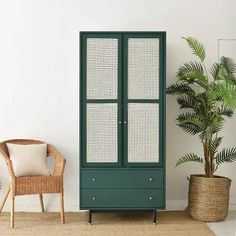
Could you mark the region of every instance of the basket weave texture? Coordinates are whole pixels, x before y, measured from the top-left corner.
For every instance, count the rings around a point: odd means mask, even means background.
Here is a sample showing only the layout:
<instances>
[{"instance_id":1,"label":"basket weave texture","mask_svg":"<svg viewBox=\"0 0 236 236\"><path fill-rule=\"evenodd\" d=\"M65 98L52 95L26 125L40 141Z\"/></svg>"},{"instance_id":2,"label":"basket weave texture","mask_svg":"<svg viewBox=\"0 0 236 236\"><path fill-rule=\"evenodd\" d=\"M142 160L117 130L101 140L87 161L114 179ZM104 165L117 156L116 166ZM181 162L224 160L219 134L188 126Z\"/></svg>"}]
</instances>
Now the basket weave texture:
<instances>
[{"instance_id":1,"label":"basket weave texture","mask_svg":"<svg viewBox=\"0 0 236 236\"><path fill-rule=\"evenodd\" d=\"M9 140L0 143L0 151L1 155L5 160L7 164L9 171L11 183L11 190L14 196L20 195L31 194L55 193L61 193L63 190L63 175L65 164L65 160L64 158L55 147L50 144L47 145L47 155L53 157L55 160L55 168L52 176L32 176L16 177L14 173L13 167L10 159L6 143L10 143L26 145L33 144L41 144L45 142L39 141L40 140L19 139Z\"/></svg>"},{"instance_id":2,"label":"basket weave texture","mask_svg":"<svg viewBox=\"0 0 236 236\"><path fill-rule=\"evenodd\" d=\"M63 178L64 170L66 161L59 151L55 147L50 144L47 144L47 156L53 157L55 160L55 167L52 176L28 176L16 177L14 171L11 159L10 158L7 146L6 144L9 143L25 145L36 144L40 144L45 143L38 140L24 139L15 139L13 140L7 140L0 143L0 155L5 161L7 165L9 173L10 181L9 186L0 204L0 213L1 213L7 198L11 191L11 206L10 223L10 227L13 228L14 226L14 204L15 197L21 195L25 195L38 194L40 198L40 203L42 212L44 212L43 195L45 193L57 193L60 195L61 215L61 222L63 223L65 222L64 209L64 201Z\"/></svg>"},{"instance_id":3,"label":"basket weave texture","mask_svg":"<svg viewBox=\"0 0 236 236\"><path fill-rule=\"evenodd\" d=\"M212 178L207 178L202 175L191 175L189 185L189 211L190 215L193 219L210 222L222 221L226 218L228 214L229 202L229 193L231 181L229 178L219 176L215 176Z\"/></svg>"}]
</instances>

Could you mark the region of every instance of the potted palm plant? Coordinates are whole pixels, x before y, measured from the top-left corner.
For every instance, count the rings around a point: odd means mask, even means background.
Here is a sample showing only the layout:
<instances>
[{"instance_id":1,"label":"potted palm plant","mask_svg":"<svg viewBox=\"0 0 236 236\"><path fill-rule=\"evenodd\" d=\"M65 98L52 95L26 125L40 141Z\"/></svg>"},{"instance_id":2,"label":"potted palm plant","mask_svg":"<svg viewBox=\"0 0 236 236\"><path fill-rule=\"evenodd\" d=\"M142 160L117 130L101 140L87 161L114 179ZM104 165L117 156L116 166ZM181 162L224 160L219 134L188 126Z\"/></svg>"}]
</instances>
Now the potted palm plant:
<instances>
[{"instance_id":1,"label":"potted palm plant","mask_svg":"<svg viewBox=\"0 0 236 236\"><path fill-rule=\"evenodd\" d=\"M205 221L219 221L224 220L228 213L229 199L229 192L231 180L226 177L218 176L214 175L215 171L219 168L221 164L232 162L236 160L236 147L219 149L223 138L220 134L224 124L225 119L232 117L236 104L236 79L234 74L236 68L232 59L227 57L221 57L218 63L213 64L208 72L204 62L205 58L205 52L204 45L196 39L192 37L184 38L198 60L191 61L180 66L177 73L178 80L167 88L167 93L173 95L177 95L177 102L183 111L176 119L177 125L190 135L198 135L203 152L200 156L194 153L187 153L178 159L176 166L188 162L200 163L203 167L205 173L201 175L191 175L189 182L189 214L195 219Z\"/></svg>"}]
</instances>

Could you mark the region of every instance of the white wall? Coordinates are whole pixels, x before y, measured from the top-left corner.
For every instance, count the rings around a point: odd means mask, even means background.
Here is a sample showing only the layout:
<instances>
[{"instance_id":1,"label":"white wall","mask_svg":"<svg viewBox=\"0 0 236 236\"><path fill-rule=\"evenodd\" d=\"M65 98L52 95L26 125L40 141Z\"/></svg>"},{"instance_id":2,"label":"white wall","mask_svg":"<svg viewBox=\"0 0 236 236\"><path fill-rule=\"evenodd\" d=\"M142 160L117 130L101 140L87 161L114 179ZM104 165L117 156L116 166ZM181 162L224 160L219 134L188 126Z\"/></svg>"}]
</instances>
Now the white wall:
<instances>
[{"instance_id":1,"label":"white wall","mask_svg":"<svg viewBox=\"0 0 236 236\"><path fill-rule=\"evenodd\" d=\"M236 2L232 0L221 1L217 0L179 1L173 0L50 0L10 0L1 2L0 9L0 132L0 139L15 138L35 138L50 142L58 147L67 159L67 163L65 175L65 210L75 211L79 209L79 179L78 162L79 158L78 115L79 94L78 81L79 62L78 53L78 32L82 30L112 30L167 31L167 86L175 80L176 71L179 65L190 58L190 52L180 36L194 36L203 41L207 49L207 63L212 63L217 60L217 38L236 38L235 17ZM192 173L198 173L202 171L197 165L187 165L174 169L176 158L185 152L190 151L202 152L198 139L186 135L175 124L174 120L178 113L175 97L167 97L167 209L184 209L187 203L187 176ZM233 179L231 194L231 207L236 209L236 172L235 174L236 163L219 170L218 174L226 175ZM16 198L16 210L39 210L38 196ZM236 130L235 119L231 119L226 125L224 145L236 145L234 134ZM5 188L8 181L6 168L3 161L0 161L0 180ZM46 206L53 210L58 210L58 200L51 195L46 202Z\"/></svg>"}]
</instances>

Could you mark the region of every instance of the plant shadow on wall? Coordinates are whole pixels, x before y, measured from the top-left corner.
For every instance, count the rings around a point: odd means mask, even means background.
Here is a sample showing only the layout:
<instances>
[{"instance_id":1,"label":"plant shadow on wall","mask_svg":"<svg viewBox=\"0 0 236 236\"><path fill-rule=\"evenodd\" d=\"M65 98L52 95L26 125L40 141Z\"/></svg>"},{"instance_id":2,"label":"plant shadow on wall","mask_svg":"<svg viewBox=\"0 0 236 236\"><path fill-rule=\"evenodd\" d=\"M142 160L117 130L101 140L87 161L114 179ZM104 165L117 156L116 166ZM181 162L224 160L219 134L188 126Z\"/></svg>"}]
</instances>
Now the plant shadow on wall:
<instances>
[{"instance_id":1,"label":"plant shadow on wall","mask_svg":"<svg viewBox=\"0 0 236 236\"><path fill-rule=\"evenodd\" d=\"M198 135L200 139L203 150L203 157L193 153L188 153L178 159L176 166L188 162L199 162L203 167L206 175L191 175L189 190L189 208L190 214L193 218L205 221L219 221L225 219L228 212L230 180L224 177L214 176L214 173L221 164L236 161L236 147L219 149L223 137L218 134L222 129L226 118L231 118L236 107L236 79L234 74L236 71L236 67L232 59L227 57L221 57L219 62L212 65L209 72L204 64L205 56L205 49L203 44L193 37L184 38L194 54L198 59L198 61L192 61L185 63L179 67L177 74L178 81L167 88L167 93L173 95L177 95L177 101L183 111L176 120L178 126L182 128L185 132L191 135Z\"/></svg>"}]
</instances>

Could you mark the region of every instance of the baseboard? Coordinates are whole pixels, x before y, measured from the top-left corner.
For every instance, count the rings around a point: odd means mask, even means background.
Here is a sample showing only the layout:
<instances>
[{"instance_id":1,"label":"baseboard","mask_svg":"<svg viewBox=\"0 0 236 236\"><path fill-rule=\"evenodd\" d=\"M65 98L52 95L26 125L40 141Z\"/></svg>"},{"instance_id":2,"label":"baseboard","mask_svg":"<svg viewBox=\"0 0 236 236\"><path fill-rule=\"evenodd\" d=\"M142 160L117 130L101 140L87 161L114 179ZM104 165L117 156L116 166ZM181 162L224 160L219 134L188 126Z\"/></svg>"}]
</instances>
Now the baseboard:
<instances>
[{"instance_id":1,"label":"baseboard","mask_svg":"<svg viewBox=\"0 0 236 236\"><path fill-rule=\"evenodd\" d=\"M170 211L177 210L184 210L188 205L188 201L186 200L167 200L166 203L166 210ZM230 202L229 206L229 210L231 211L235 211L236 209L236 202Z\"/></svg>"},{"instance_id":2,"label":"baseboard","mask_svg":"<svg viewBox=\"0 0 236 236\"><path fill-rule=\"evenodd\" d=\"M187 200L167 200L166 209L168 211L179 211L184 210L187 206ZM32 212L40 212L41 210L39 205L23 204L16 204L15 209L16 211L20 211L27 212L27 211ZM60 206L55 204L50 204L52 205L45 205L45 210L49 212L56 212L60 211ZM65 207L65 211L68 212L75 212L80 211L79 209L79 205L72 205L66 204ZM229 206L229 210L234 211L236 211L236 204L235 202L231 202ZM10 209L9 204L6 204L6 205L3 210L3 212L9 212Z\"/></svg>"}]
</instances>

